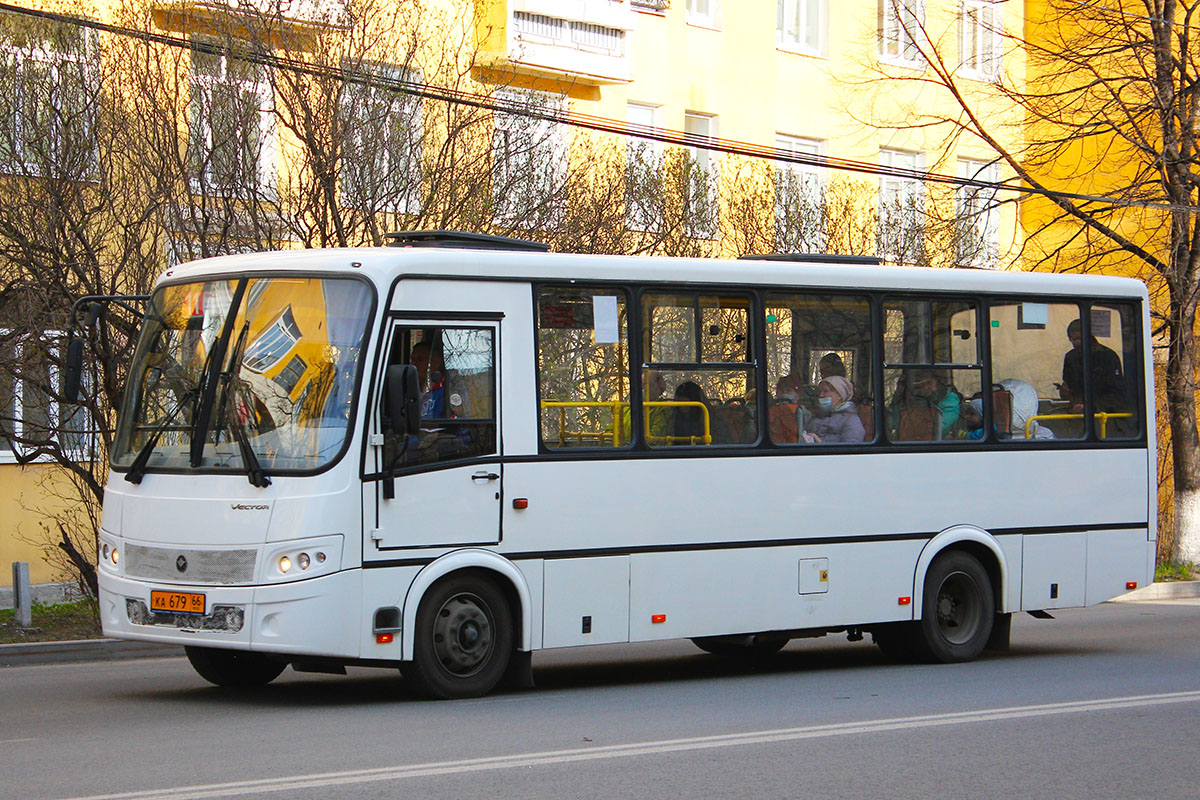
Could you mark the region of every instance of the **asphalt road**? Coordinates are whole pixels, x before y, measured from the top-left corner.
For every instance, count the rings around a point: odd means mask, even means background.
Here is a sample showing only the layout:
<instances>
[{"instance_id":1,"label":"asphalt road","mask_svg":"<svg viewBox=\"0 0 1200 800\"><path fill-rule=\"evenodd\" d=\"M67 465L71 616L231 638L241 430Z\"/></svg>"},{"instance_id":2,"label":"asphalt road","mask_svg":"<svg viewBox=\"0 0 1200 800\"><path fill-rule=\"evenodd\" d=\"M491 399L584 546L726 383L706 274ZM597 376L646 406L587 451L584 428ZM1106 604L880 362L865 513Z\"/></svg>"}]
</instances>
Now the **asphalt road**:
<instances>
[{"instance_id":1,"label":"asphalt road","mask_svg":"<svg viewBox=\"0 0 1200 800\"><path fill-rule=\"evenodd\" d=\"M872 645L838 636L793 643L766 667L752 668L702 654L686 642L556 651L534 655L537 689L459 702L415 701L395 672L363 669L344 677L287 673L263 691L230 692L208 687L180 657L0 668L0 799L119 797L205 798L247 796L302 798L657 798L730 797L1197 798L1200 790L1200 601L1116 604L1062 612L1052 622L1016 617L1011 650L965 665L889 665Z\"/></svg>"}]
</instances>

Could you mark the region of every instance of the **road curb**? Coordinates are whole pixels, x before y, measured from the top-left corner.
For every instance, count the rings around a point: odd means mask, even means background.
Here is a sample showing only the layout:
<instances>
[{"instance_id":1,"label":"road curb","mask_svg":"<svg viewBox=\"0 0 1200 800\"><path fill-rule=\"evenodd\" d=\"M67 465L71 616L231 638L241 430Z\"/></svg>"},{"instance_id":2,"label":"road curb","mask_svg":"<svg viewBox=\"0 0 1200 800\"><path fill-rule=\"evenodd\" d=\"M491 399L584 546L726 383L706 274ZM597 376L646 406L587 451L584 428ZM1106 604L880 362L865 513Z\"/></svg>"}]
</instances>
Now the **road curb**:
<instances>
[{"instance_id":1,"label":"road curb","mask_svg":"<svg viewBox=\"0 0 1200 800\"><path fill-rule=\"evenodd\" d=\"M1114 602L1135 602L1195 598L1200 597L1200 581L1173 581L1169 582L1158 582L1113 598Z\"/></svg>"},{"instance_id":2,"label":"road curb","mask_svg":"<svg viewBox=\"0 0 1200 800\"><path fill-rule=\"evenodd\" d=\"M99 660L119 660L183 655L181 646L139 641L125 641L105 638L73 641L56 641L0 645L0 667Z\"/></svg>"}]
</instances>

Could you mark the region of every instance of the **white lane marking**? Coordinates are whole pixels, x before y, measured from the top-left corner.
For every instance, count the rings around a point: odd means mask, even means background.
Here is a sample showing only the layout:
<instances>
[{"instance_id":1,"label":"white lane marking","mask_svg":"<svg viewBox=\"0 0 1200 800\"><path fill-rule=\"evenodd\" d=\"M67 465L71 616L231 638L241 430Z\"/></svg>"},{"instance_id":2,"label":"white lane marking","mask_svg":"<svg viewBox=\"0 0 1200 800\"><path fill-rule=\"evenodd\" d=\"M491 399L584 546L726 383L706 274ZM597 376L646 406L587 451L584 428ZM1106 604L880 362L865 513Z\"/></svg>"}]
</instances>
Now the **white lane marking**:
<instances>
[{"instance_id":1,"label":"white lane marking","mask_svg":"<svg viewBox=\"0 0 1200 800\"><path fill-rule=\"evenodd\" d=\"M521 767L534 767L604 759L623 758L737 746L774 743L848 735L887 732L961 724L989 722L1087 712L1115 710L1200 701L1199 691L1192 691L991 709L930 715L653 741L579 749L549 751L315 774L301 777L272 778L78 797L69 800L201 800L247 794L308 789Z\"/></svg>"},{"instance_id":2,"label":"white lane marking","mask_svg":"<svg viewBox=\"0 0 1200 800\"><path fill-rule=\"evenodd\" d=\"M30 738L20 738L6 739L0 740L0 745L20 743L28 742L37 741L37 737L32 737Z\"/></svg>"}]
</instances>

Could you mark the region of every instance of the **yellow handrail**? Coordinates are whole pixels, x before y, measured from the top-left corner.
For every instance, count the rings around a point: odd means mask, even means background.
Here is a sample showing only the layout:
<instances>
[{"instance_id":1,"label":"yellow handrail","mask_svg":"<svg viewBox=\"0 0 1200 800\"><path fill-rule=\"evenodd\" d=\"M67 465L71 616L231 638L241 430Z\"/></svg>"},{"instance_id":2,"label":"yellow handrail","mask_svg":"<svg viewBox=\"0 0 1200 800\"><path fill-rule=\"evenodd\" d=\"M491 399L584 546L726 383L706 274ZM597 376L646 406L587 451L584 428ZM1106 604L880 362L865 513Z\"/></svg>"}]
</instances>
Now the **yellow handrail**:
<instances>
[{"instance_id":1,"label":"yellow handrail","mask_svg":"<svg viewBox=\"0 0 1200 800\"><path fill-rule=\"evenodd\" d=\"M611 437L613 446L618 446L628 439L624 430L624 416L620 410L630 407L627 401L558 401L546 400L541 402L542 409L559 408L558 443L563 446L567 437L603 439ZM655 407L697 407L702 410L704 435L700 436L647 436L647 441L653 444L673 444L680 443L708 445L712 443L709 409L702 401L645 401L643 405L645 417L645 427L649 429L649 409ZM610 408L614 421L611 432L567 431L565 410L568 408Z\"/></svg>"},{"instance_id":2,"label":"yellow handrail","mask_svg":"<svg viewBox=\"0 0 1200 800\"><path fill-rule=\"evenodd\" d=\"M1035 415L1027 418L1025 426L1025 439L1031 438L1032 426L1035 421L1046 420L1082 420L1085 416L1081 413L1061 413L1059 414L1051 414ZM1127 418L1133 418L1133 412L1097 412L1092 415L1100 422L1099 437L1106 438L1107 424L1108 419Z\"/></svg>"}]
</instances>

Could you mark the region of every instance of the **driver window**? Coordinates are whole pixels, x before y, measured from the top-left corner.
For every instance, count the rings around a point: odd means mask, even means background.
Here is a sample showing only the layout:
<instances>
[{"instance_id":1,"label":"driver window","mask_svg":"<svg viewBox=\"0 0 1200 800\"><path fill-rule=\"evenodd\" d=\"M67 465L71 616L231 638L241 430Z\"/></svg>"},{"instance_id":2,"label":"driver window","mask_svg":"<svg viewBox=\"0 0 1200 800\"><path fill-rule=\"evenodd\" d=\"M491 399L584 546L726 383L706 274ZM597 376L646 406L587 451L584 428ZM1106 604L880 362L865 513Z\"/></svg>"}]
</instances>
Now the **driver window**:
<instances>
[{"instance_id":1,"label":"driver window","mask_svg":"<svg viewBox=\"0 0 1200 800\"><path fill-rule=\"evenodd\" d=\"M493 332L491 328L455 327L396 326L392 333L387 364L412 364L417 368L420 397L420 432L407 438L386 424L386 409L381 407L382 429L386 431L384 446L386 470L468 459L496 453L495 378Z\"/></svg>"}]
</instances>

